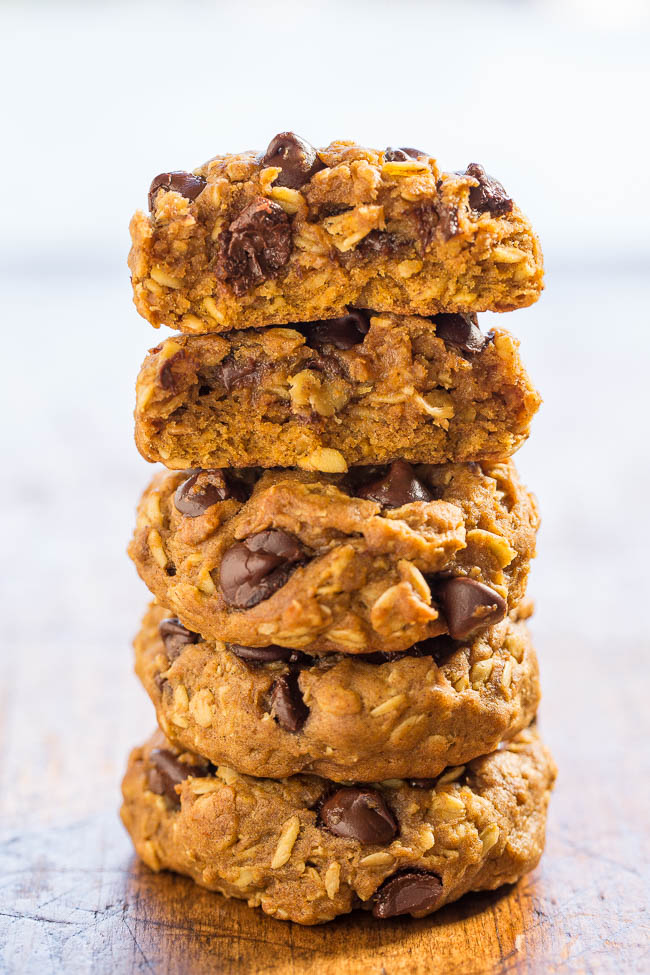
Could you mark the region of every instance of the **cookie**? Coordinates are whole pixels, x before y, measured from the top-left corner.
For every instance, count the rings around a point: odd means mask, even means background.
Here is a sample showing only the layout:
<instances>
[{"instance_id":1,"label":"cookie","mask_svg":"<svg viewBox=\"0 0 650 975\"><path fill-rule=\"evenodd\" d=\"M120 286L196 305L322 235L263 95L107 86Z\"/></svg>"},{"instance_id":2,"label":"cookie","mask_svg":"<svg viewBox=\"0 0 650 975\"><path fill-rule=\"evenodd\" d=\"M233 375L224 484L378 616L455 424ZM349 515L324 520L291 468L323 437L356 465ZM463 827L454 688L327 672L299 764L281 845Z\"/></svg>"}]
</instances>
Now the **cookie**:
<instances>
[{"instance_id":1,"label":"cookie","mask_svg":"<svg viewBox=\"0 0 650 975\"><path fill-rule=\"evenodd\" d=\"M172 469L261 466L281 466L342 473L351 465L388 462L400 458L415 462L437 463L504 459L523 443L540 402L519 358L517 341L503 329L483 335L474 316L440 315L430 319L407 316L367 314L357 311L323 323L281 328L252 329L208 336L178 336L166 340L149 354L138 376L134 434L142 456Z\"/></svg>"},{"instance_id":2,"label":"cookie","mask_svg":"<svg viewBox=\"0 0 650 975\"><path fill-rule=\"evenodd\" d=\"M433 638L402 653L356 656L329 654L316 657L279 647L251 648L200 640L159 604L150 605L134 643L136 671L155 706L160 727L175 745L250 775L281 778L308 771L338 782L437 777L448 765L457 766L491 750L529 725L536 712L540 695L537 661L525 622L508 618L467 641L454 642L447 636Z\"/></svg>"},{"instance_id":3,"label":"cookie","mask_svg":"<svg viewBox=\"0 0 650 975\"><path fill-rule=\"evenodd\" d=\"M446 632L460 640L502 619L523 598L538 525L536 501L521 484L512 461L499 464L425 465L415 468L398 460L387 469L355 468L350 475L328 475L289 470L207 471L157 474L143 495L129 552L149 590L190 629L206 637L249 647L275 645L308 651L356 653L404 650L418 642Z\"/></svg>"},{"instance_id":4,"label":"cookie","mask_svg":"<svg viewBox=\"0 0 650 975\"><path fill-rule=\"evenodd\" d=\"M142 860L153 870L170 869L192 877L200 886L242 899L277 918L305 924L322 923L361 906L380 919L406 914L423 917L471 890L493 889L514 881L535 867L543 850L547 804L555 776L554 762L534 730L526 730L494 753L445 772L437 781L410 783L400 780L344 787L315 776L299 775L279 781L243 776L225 767L215 768L191 753L179 754L158 732L144 747L133 750L123 785L122 819Z\"/></svg>"},{"instance_id":5,"label":"cookie","mask_svg":"<svg viewBox=\"0 0 650 975\"><path fill-rule=\"evenodd\" d=\"M531 225L497 180L474 162L462 173L442 172L429 153L408 149L375 150L340 141L317 151L292 133L280 133L265 151L217 156L193 172L162 172L150 185L148 215L138 210L130 224L132 246L129 259L136 309L154 325L165 324L188 333L206 333L292 322L308 322L345 315L347 306L422 315L450 312L507 311L534 303L543 287L542 254Z\"/></svg>"}]
</instances>

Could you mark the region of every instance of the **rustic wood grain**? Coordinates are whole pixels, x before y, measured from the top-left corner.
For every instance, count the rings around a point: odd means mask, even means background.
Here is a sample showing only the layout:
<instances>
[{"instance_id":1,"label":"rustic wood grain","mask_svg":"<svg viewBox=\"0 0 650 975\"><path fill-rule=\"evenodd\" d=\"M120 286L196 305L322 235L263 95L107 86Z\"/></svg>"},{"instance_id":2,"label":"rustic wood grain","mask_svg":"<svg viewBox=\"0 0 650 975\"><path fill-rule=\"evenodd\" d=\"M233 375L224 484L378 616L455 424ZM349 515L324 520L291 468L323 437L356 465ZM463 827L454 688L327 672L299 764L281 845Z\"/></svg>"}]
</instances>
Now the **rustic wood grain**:
<instances>
[{"instance_id":1,"label":"rustic wood grain","mask_svg":"<svg viewBox=\"0 0 650 975\"><path fill-rule=\"evenodd\" d=\"M134 503L148 472L131 447L132 382L144 350L158 338L129 311L123 276L114 280L64 281L46 301L14 279L3 288L9 321L30 322L29 369L9 370L4 376L2 412L10 421L0 504L3 514L2 680L0 684L0 971L10 973L229 973L404 975L415 973L621 973L650 971L649 876L650 740L647 593L649 447L646 373L650 341L643 284L631 274L610 279L607 294L592 298L594 279L584 275L555 275L539 308L515 315L530 368L547 401L520 457L522 472L539 493L545 518L531 590L539 605L534 624L545 694L540 725L561 769L551 805L547 851L535 874L510 889L468 897L428 919L377 922L359 913L321 928L303 928L270 919L239 902L227 901L173 875L154 875L136 861L117 817L119 782L129 748L150 733L153 712L132 674L129 642L147 598L124 554ZM5 334L6 361L25 362L25 329ZM50 326L53 302L66 319L66 343ZM617 321L625 324L625 342L618 341Z\"/></svg>"}]
</instances>

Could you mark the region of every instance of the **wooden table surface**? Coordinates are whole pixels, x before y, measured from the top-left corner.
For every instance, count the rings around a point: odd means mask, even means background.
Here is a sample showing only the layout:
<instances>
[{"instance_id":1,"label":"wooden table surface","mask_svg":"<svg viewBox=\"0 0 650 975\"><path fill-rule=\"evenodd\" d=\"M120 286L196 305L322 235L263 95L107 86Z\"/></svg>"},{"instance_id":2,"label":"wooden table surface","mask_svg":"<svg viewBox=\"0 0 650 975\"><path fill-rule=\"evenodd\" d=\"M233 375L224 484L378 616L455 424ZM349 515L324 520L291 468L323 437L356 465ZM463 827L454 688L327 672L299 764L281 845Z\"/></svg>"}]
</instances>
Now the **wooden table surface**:
<instances>
[{"instance_id":1,"label":"wooden table surface","mask_svg":"<svg viewBox=\"0 0 650 975\"><path fill-rule=\"evenodd\" d=\"M545 519L530 589L539 607L533 623L545 690L540 725L561 769L550 812L547 851L537 871L512 889L468 897L428 919L377 922L359 913L318 929L286 924L199 889L183 878L152 874L136 861L117 817L119 782L128 750L150 732L153 710L132 674L129 642L147 597L124 553L137 495L149 473L131 443L132 384L144 350L160 338L131 311L126 274L117 268L83 279L65 273L35 282L15 276L3 282L5 368L1 394L4 423L2 669L0 688L0 971L11 973L319 973L560 973L650 971L649 924L650 700L648 620L649 482L648 371L650 336L644 283L640 273L558 271L549 275L549 290L539 305L507 320L522 339L527 364L547 401L520 456L520 468L539 496Z\"/></svg>"}]
</instances>

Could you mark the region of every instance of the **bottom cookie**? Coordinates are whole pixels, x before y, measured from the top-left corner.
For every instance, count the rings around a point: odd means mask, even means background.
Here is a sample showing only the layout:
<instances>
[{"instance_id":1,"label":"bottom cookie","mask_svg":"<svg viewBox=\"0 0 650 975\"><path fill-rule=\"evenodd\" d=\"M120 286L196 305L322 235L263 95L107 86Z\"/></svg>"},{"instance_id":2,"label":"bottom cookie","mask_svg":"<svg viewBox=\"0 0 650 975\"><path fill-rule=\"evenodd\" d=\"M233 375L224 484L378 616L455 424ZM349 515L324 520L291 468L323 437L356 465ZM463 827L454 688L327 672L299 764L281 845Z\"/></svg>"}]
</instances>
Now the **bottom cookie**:
<instances>
[{"instance_id":1,"label":"bottom cookie","mask_svg":"<svg viewBox=\"0 0 650 975\"><path fill-rule=\"evenodd\" d=\"M258 906L271 916L304 924L321 923L360 907L381 919L406 914L421 917L470 891L491 889L516 880L536 866L544 846L547 803L556 773L554 762L534 729L527 729L489 755L445 771L437 780L393 780L344 788L314 775L298 775L279 781L244 776L224 767L215 767L190 752L179 753L158 731L144 747L133 750L123 784L122 819L142 860L153 870L171 869L191 877L200 885Z\"/></svg>"}]
</instances>

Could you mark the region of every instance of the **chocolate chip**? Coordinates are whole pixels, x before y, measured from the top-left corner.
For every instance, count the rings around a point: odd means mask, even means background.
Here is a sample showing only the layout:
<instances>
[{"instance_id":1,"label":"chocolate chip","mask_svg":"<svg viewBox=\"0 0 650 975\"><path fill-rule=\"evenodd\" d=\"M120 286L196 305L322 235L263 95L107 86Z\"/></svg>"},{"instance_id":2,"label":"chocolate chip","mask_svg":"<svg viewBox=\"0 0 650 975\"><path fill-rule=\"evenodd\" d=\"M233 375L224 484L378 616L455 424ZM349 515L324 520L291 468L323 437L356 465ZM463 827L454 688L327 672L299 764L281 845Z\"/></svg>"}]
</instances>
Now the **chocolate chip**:
<instances>
[{"instance_id":1,"label":"chocolate chip","mask_svg":"<svg viewBox=\"0 0 650 975\"><path fill-rule=\"evenodd\" d=\"M202 379L207 379L211 385L222 385L229 393L234 389L252 385L259 374L258 365L253 357L237 358L230 353L221 363L208 371L204 369L200 375Z\"/></svg>"},{"instance_id":2,"label":"chocolate chip","mask_svg":"<svg viewBox=\"0 0 650 975\"><path fill-rule=\"evenodd\" d=\"M165 795L175 807L180 808L181 800L174 787L181 783L189 776L201 777L207 775L210 770L210 765L193 765L180 762L177 756L168 749L152 749L149 758L150 766L147 773L147 783L150 790L159 795Z\"/></svg>"},{"instance_id":3,"label":"chocolate chip","mask_svg":"<svg viewBox=\"0 0 650 975\"><path fill-rule=\"evenodd\" d=\"M265 647L250 647L234 644L226 644L227 648L239 658L248 662L261 664L281 661L288 662L296 651L286 648L274 645L270 645Z\"/></svg>"},{"instance_id":4,"label":"chocolate chip","mask_svg":"<svg viewBox=\"0 0 650 975\"><path fill-rule=\"evenodd\" d=\"M411 158L427 157L428 154L417 149L404 147L394 148L389 146L384 152L384 159L386 162L403 161L407 161Z\"/></svg>"},{"instance_id":5,"label":"chocolate chip","mask_svg":"<svg viewBox=\"0 0 650 975\"><path fill-rule=\"evenodd\" d=\"M427 502L433 500L433 495L427 487L415 474L412 467L407 461L397 460L392 463L386 475L356 488L355 495L359 497L374 501L387 508L395 508L410 502L422 501Z\"/></svg>"},{"instance_id":6,"label":"chocolate chip","mask_svg":"<svg viewBox=\"0 0 650 975\"><path fill-rule=\"evenodd\" d=\"M440 221L440 217L437 206L434 202L427 202L415 207L413 212L416 222L416 231L423 249L427 250L433 241L435 233Z\"/></svg>"},{"instance_id":7,"label":"chocolate chip","mask_svg":"<svg viewBox=\"0 0 650 975\"><path fill-rule=\"evenodd\" d=\"M277 589L281 588L298 565L306 560L306 554L300 542L293 536L281 530L271 529L253 535L229 548L222 557L220 569L220 583L224 599L228 605L241 609L247 609L270 597Z\"/></svg>"},{"instance_id":8,"label":"chocolate chip","mask_svg":"<svg viewBox=\"0 0 650 975\"><path fill-rule=\"evenodd\" d=\"M432 321L436 326L436 335L444 341L457 346L462 350L470 354L480 352L490 343L490 337L483 334L478 325L476 314L442 313L432 317Z\"/></svg>"},{"instance_id":9,"label":"chocolate chip","mask_svg":"<svg viewBox=\"0 0 650 975\"><path fill-rule=\"evenodd\" d=\"M354 839L364 844L388 844L397 835L398 827L395 819L383 797L377 790L364 787L346 787L338 790L323 803L320 812L320 820L328 830L338 836Z\"/></svg>"},{"instance_id":10,"label":"chocolate chip","mask_svg":"<svg viewBox=\"0 0 650 975\"><path fill-rule=\"evenodd\" d=\"M320 348L326 345L331 345L340 350L347 350L363 342L365 336L369 330L371 313L361 310L353 309L343 316L336 318L305 323L300 325L300 330L305 335L307 344L314 348Z\"/></svg>"},{"instance_id":11,"label":"chocolate chip","mask_svg":"<svg viewBox=\"0 0 650 975\"><path fill-rule=\"evenodd\" d=\"M318 157L315 148L292 132L282 132L274 137L268 147L261 161L263 167L278 167L282 169L275 181L274 185L298 189L310 180L314 174L325 167Z\"/></svg>"},{"instance_id":12,"label":"chocolate chip","mask_svg":"<svg viewBox=\"0 0 650 975\"><path fill-rule=\"evenodd\" d=\"M405 914L411 914L417 917L422 916L433 910L439 901L443 892L442 880L438 875L427 871L408 868L387 878L377 891L374 898L373 917L384 919Z\"/></svg>"},{"instance_id":13,"label":"chocolate chip","mask_svg":"<svg viewBox=\"0 0 650 975\"><path fill-rule=\"evenodd\" d=\"M246 500L247 494L243 484L220 469L200 470L194 473L186 480L179 485L174 495L174 503L177 510L185 516L194 518L203 515L208 508L217 503L232 498L241 501Z\"/></svg>"},{"instance_id":14,"label":"chocolate chip","mask_svg":"<svg viewBox=\"0 0 650 975\"><path fill-rule=\"evenodd\" d=\"M177 192L192 202L202 191L206 185L206 180L185 171L173 171L160 174L153 179L149 190L148 199L149 210L153 212L156 195L159 189Z\"/></svg>"},{"instance_id":15,"label":"chocolate chip","mask_svg":"<svg viewBox=\"0 0 650 975\"><path fill-rule=\"evenodd\" d=\"M462 640L481 628L494 624L504 618L507 608L506 601L496 592L485 584L463 576L439 581L435 587L435 596L444 613L449 633L453 639Z\"/></svg>"},{"instance_id":16,"label":"chocolate chip","mask_svg":"<svg viewBox=\"0 0 650 975\"><path fill-rule=\"evenodd\" d=\"M172 617L161 621L158 628L159 634L164 644L167 657L171 661L177 657L185 646L197 643L199 639L199 634L191 631L184 626L177 617Z\"/></svg>"},{"instance_id":17,"label":"chocolate chip","mask_svg":"<svg viewBox=\"0 0 650 975\"><path fill-rule=\"evenodd\" d=\"M221 235L215 269L216 276L230 285L236 296L240 296L279 272L288 261L291 253L291 230L288 216L279 205L261 196L248 205Z\"/></svg>"},{"instance_id":18,"label":"chocolate chip","mask_svg":"<svg viewBox=\"0 0 650 975\"><path fill-rule=\"evenodd\" d=\"M489 176L481 165L476 163L471 163L467 168L464 175L470 176L477 180L480 185L470 188L469 195L469 202L471 207L481 213L488 211L494 215L501 215L512 211L513 201L507 194L501 183Z\"/></svg>"},{"instance_id":19,"label":"chocolate chip","mask_svg":"<svg viewBox=\"0 0 650 975\"><path fill-rule=\"evenodd\" d=\"M382 256L391 256L397 253L401 247L405 246L406 242L400 239L397 234L386 231L373 230L359 243L355 249L339 256L344 260L347 256L373 259Z\"/></svg>"},{"instance_id":20,"label":"chocolate chip","mask_svg":"<svg viewBox=\"0 0 650 975\"><path fill-rule=\"evenodd\" d=\"M290 673L278 678L272 685L271 694L271 708L274 718L283 729L290 732L297 732L301 730L305 723L309 714L309 708L305 705L298 682L298 675Z\"/></svg>"},{"instance_id":21,"label":"chocolate chip","mask_svg":"<svg viewBox=\"0 0 650 975\"><path fill-rule=\"evenodd\" d=\"M158 376L158 381L163 389L171 391L175 390L177 385L177 377L174 372L174 364L185 357L184 351L181 349L165 361L159 371Z\"/></svg>"}]
</instances>

